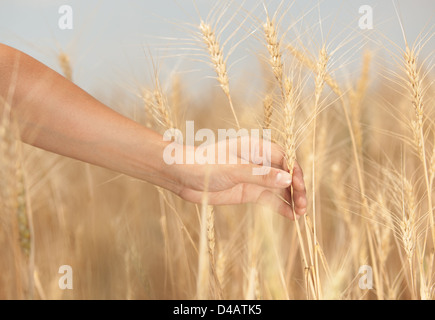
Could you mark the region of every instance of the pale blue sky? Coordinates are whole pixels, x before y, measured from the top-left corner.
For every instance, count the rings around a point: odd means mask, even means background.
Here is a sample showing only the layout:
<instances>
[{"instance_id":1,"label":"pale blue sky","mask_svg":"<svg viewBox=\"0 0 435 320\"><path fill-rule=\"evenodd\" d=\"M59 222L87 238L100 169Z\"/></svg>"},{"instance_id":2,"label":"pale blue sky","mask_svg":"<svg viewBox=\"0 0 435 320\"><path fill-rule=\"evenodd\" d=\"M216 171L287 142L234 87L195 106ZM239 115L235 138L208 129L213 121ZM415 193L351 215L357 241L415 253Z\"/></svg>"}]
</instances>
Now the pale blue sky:
<instances>
[{"instance_id":1,"label":"pale blue sky","mask_svg":"<svg viewBox=\"0 0 435 320\"><path fill-rule=\"evenodd\" d=\"M149 53L159 62L163 74L175 70L191 74L193 85L202 85L212 73L207 65L199 65L194 61L193 50L182 51L188 45L180 39L192 37L183 29L189 24L198 24L199 18L195 8L195 3L202 17L206 17L216 1L208 0L160 0L156 1L142 0L38 0L0 0L0 42L19 48L57 70L56 54L60 48L71 56L76 83L90 91L116 87L129 90L137 83L145 80L151 73ZM321 41L321 33L318 22L320 12L324 37L330 29L330 39L337 35L336 44L351 34L354 43L368 38L375 40L366 44L374 50L380 45L389 46L383 35L403 47L403 40L399 23L391 0L326 0L322 1L312 0L296 0L289 10L283 23L284 28L303 16L297 27L298 32L308 34L307 46L312 49ZM413 42L421 30L434 32L435 0L398 0L399 8L408 39ZM232 79L243 70L253 71L250 64L258 62L258 49L261 44L261 29L236 49L228 62L236 66L229 71ZM228 30L233 30L247 15L265 18L262 2L257 0L235 1L225 15L229 18L233 12L238 11L233 23ZM373 7L374 21L374 31L363 31L358 28L358 8L365 3ZM58 29L58 8L65 3L74 9L74 27L72 31ZM343 68L351 68L358 63L360 46L343 46L343 52L351 47L348 64ZM249 18L239 33L239 39L254 30L254 21ZM271 11L281 3L287 9L291 1L272 1L266 1ZM434 41L430 41L425 48L426 52L434 52ZM287 39L291 40L295 33L289 32ZM242 4L246 11L237 9Z\"/></svg>"}]
</instances>

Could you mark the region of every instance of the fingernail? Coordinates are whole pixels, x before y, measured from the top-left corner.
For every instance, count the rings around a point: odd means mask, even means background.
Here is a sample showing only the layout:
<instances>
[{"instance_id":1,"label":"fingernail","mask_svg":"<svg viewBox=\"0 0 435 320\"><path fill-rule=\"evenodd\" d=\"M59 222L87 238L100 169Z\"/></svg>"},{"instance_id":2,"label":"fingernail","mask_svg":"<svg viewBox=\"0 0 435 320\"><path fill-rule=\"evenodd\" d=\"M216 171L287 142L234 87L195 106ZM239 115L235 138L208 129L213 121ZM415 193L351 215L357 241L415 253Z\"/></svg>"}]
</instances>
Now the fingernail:
<instances>
[{"instance_id":1,"label":"fingernail","mask_svg":"<svg viewBox=\"0 0 435 320\"><path fill-rule=\"evenodd\" d=\"M284 187L282 188L289 187L291 183L291 175L288 173L284 171L282 171L278 173L276 177L276 184L280 187Z\"/></svg>"}]
</instances>

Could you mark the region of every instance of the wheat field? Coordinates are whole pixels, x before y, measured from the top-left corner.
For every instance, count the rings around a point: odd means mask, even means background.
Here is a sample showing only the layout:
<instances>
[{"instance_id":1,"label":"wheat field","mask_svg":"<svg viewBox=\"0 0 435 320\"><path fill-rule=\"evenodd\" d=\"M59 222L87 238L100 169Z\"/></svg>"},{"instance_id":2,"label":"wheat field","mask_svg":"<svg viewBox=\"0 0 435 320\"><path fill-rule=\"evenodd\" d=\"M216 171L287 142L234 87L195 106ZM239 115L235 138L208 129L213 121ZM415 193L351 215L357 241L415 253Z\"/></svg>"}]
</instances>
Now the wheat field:
<instances>
[{"instance_id":1,"label":"wheat field","mask_svg":"<svg viewBox=\"0 0 435 320\"><path fill-rule=\"evenodd\" d=\"M0 299L435 299L435 100L433 62L433 18L414 40L406 37L407 26L400 23L400 14L396 15L397 29L403 29L402 43L393 43L375 30L369 34L358 29L358 15L337 41L320 19L313 25L300 27L311 11L294 18L290 2L282 1L275 9L260 1L250 8L235 2L222 2L196 20L179 25L186 33L186 39L165 40L171 57L179 57L187 47L201 70L211 76L205 87L190 86L191 74L160 74L158 56L147 56L150 81L136 84L128 99L122 96L110 106L140 123L161 133L170 128L185 129L185 120L194 120L196 128L250 128L271 129L271 140L282 147L289 169L297 161L304 170L308 201L307 215L293 222L257 204L218 206L209 206L206 197L201 205L184 201L168 191L118 173L46 152L19 142L13 124L2 118L0 126ZM75 67L66 51L59 50L53 61L64 76L74 82ZM246 54L254 58L256 71L232 68L234 51L245 49ZM70 264L73 272L73 290L60 290L58 268ZM134 106L134 112L121 109L126 100ZM203 90L200 100L194 90Z\"/></svg>"}]
</instances>

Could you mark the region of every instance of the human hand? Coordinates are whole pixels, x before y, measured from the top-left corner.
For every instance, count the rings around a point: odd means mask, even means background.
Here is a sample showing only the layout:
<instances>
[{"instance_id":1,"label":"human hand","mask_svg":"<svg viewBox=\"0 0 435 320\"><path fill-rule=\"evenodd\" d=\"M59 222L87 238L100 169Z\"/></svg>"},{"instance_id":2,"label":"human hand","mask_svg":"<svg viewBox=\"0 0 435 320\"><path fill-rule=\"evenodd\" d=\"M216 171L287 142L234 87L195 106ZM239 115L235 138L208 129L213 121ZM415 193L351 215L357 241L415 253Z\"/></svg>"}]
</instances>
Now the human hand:
<instances>
[{"instance_id":1,"label":"human hand","mask_svg":"<svg viewBox=\"0 0 435 320\"><path fill-rule=\"evenodd\" d=\"M173 178L176 182L170 190L186 200L197 203L201 203L204 191L208 192L207 199L208 203L214 205L230 204L255 203L272 208L280 214L291 219L295 218L293 211L293 203L296 218L306 213L307 199L302 169L297 162L293 169L293 175L290 175L285 165L284 154L278 145L271 143L271 151L270 158L271 168L267 174L259 175L253 175L253 169L263 167L258 161L254 162L249 153L243 152L241 147L242 143L250 143L249 137L238 138L236 152L229 147L231 140L224 140L207 147L208 151L214 148L216 156L220 147L227 150L226 164L218 164L217 155L214 164L173 164ZM186 157L198 151L198 147L183 146ZM259 150L263 150L261 139ZM293 190L292 195L291 186Z\"/></svg>"},{"instance_id":2,"label":"human hand","mask_svg":"<svg viewBox=\"0 0 435 320\"><path fill-rule=\"evenodd\" d=\"M252 159L250 154L243 153L241 146L251 142L247 136L236 140L238 145L235 152L229 146L231 140L223 140L206 148L214 149L225 148L229 164L185 164L167 165L161 156L168 144L159 134L142 126L112 110L63 77L31 57L10 47L0 44L0 96L8 96L11 80L15 83L11 114L19 127L21 139L27 143L46 150L113 170L154 184L172 191L184 199L197 203L201 202L204 191L208 191L208 204L235 204L253 202L268 206L287 217L294 218L293 207L297 216L303 215L306 211L307 201L302 171L299 165L295 164L292 178L285 166L283 151L275 144L271 144L270 160L272 166L266 175L253 175L253 169L263 168L256 159ZM178 145L185 151L184 155L198 151L196 147ZM263 150L261 140L259 140L259 151ZM20 68L15 68L19 61Z\"/></svg>"}]
</instances>

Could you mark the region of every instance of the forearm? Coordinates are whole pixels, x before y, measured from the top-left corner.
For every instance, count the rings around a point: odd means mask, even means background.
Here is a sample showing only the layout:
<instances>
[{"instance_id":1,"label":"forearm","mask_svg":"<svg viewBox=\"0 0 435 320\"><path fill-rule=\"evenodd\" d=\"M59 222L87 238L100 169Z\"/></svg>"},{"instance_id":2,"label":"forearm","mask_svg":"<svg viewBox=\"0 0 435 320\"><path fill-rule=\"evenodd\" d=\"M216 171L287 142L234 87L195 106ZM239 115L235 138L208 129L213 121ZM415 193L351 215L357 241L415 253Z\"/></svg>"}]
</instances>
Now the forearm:
<instances>
[{"instance_id":1,"label":"forearm","mask_svg":"<svg viewBox=\"0 0 435 320\"><path fill-rule=\"evenodd\" d=\"M34 59L14 49L0 45L0 95L5 99L10 95L11 117L18 125L22 140L37 147L66 156L101 166L164 186L168 183L166 179L171 179L168 175L164 176L165 166L162 156L165 143L160 135L115 112L60 75Z\"/></svg>"}]
</instances>

